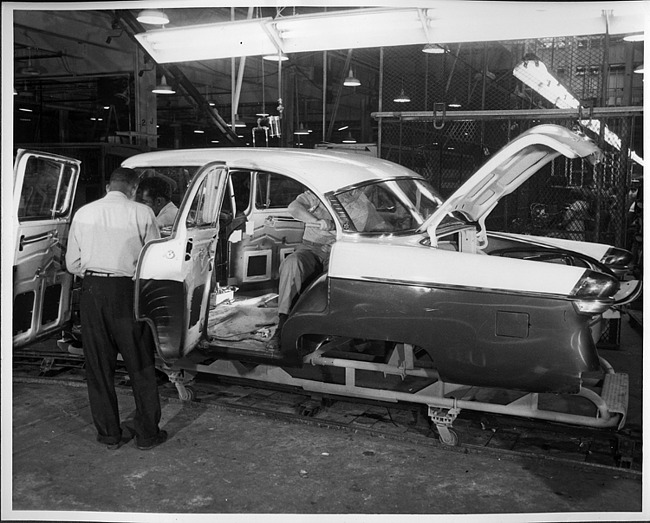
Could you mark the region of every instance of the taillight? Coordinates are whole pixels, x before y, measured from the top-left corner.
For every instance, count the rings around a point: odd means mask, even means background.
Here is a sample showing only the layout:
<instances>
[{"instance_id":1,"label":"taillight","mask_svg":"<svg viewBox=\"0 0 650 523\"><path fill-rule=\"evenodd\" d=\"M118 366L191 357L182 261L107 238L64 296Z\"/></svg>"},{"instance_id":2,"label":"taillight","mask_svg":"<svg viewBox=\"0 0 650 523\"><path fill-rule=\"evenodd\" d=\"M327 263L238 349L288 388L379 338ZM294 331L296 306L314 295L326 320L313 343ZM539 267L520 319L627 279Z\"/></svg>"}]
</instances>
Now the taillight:
<instances>
[{"instance_id":1,"label":"taillight","mask_svg":"<svg viewBox=\"0 0 650 523\"><path fill-rule=\"evenodd\" d=\"M576 309L579 313L590 314L598 314L603 312L609 308L613 303L614 297L619 288L619 283L615 277L602 273L590 270L586 270L582 277L576 284L570 294Z\"/></svg>"},{"instance_id":2,"label":"taillight","mask_svg":"<svg viewBox=\"0 0 650 523\"><path fill-rule=\"evenodd\" d=\"M632 261L633 257L632 253L627 250L615 247L610 247L606 253L601 260L601 264L602 263L612 268L614 267L625 268L629 266Z\"/></svg>"}]
</instances>

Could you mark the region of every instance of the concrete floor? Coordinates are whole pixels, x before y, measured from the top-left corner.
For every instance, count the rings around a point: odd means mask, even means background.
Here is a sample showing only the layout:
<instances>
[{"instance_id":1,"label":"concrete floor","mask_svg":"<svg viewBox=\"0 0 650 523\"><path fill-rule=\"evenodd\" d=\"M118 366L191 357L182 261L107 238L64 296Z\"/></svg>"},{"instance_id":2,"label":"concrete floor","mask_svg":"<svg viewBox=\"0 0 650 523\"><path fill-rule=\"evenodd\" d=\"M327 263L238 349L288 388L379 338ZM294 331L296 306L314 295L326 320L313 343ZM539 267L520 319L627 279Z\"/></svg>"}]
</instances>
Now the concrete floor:
<instances>
[{"instance_id":1,"label":"concrete floor","mask_svg":"<svg viewBox=\"0 0 650 523\"><path fill-rule=\"evenodd\" d=\"M17 381L13 383L13 427L11 487L7 490L7 460L3 460L3 520L28 520L185 521L192 515L227 514L249 522L251 514L282 515L280 520L304 520L305 515L337 515L337 519L356 521L372 515L499 515L497 520L537 521L558 520L649 520L642 506L643 485L640 479L606 470L586 470L551 461L522 459L499 459L493 456L461 452L372 436L366 432L343 431L265 417L202 404L185 404L163 398L162 426L171 434L168 442L150 451L140 451L131 442L112 452L96 442L83 382L75 386L41 382ZM641 336L624 321L621 349L601 353L620 371L623 363L640 367ZM134 407L130 394L120 393L120 408L124 420L132 415ZM631 376L631 387L640 398L641 378ZM641 425L641 412L633 411L630 422Z\"/></svg>"}]
</instances>

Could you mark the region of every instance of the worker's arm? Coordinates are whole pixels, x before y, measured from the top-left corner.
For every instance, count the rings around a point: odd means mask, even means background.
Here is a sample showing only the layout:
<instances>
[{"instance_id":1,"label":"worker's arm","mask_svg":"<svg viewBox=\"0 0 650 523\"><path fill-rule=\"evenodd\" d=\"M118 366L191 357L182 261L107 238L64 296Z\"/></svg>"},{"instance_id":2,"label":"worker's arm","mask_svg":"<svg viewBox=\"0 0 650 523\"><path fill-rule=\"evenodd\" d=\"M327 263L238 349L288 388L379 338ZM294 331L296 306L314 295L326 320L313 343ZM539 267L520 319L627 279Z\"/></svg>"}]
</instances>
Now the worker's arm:
<instances>
[{"instance_id":1,"label":"worker's arm","mask_svg":"<svg viewBox=\"0 0 650 523\"><path fill-rule=\"evenodd\" d=\"M301 195L288 205L288 209L292 216L294 218L307 224L313 224L313 226L317 226L322 230L331 230L333 227L332 220L320 219L312 213L310 209L314 209L314 205L310 206L304 194Z\"/></svg>"}]
</instances>

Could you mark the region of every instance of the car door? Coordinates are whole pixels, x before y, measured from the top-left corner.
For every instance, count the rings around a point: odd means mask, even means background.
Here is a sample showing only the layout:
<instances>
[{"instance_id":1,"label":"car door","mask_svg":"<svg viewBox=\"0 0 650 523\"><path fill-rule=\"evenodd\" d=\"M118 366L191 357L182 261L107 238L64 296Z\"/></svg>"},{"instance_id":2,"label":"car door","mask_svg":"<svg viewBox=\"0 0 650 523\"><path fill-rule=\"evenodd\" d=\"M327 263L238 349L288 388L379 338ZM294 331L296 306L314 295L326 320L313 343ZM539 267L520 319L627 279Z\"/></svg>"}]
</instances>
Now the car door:
<instances>
[{"instance_id":1,"label":"car door","mask_svg":"<svg viewBox=\"0 0 650 523\"><path fill-rule=\"evenodd\" d=\"M184 196L171 236L148 243L141 252L136 273L135 309L137 318L150 324L154 334L159 355L167 362L171 362L187 354L198 344L206 327L207 311L219 230L219 215L228 177L228 171L223 162L212 162L204 166L197 172Z\"/></svg>"},{"instance_id":2,"label":"car door","mask_svg":"<svg viewBox=\"0 0 650 523\"><path fill-rule=\"evenodd\" d=\"M15 348L22 347L58 331L71 318L70 301L73 276L65 270L65 248L71 217L72 207L81 165L80 161L52 154L22 150L18 150L14 165L14 192L13 197L15 205L13 216L15 235L13 269L13 344Z\"/></svg>"}]
</instances>

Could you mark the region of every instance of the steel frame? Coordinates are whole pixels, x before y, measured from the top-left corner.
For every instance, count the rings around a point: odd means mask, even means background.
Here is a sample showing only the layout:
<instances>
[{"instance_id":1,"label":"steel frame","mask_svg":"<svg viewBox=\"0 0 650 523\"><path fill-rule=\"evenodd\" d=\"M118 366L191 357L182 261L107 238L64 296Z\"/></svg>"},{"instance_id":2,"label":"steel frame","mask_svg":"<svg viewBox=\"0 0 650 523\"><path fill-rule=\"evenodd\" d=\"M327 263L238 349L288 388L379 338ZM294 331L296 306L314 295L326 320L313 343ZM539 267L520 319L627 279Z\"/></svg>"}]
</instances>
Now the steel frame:
<instances>
[{"instance_id":1,"label":"steel frame","mask_svg":"<svg viewBox=\"0 0 650 523\"><path fill-rule=\"evenodd\" d=\"M392 403L403 402L425 405L443 443L453 445L458 443L457 435L451 430L454 420L463 409L482 412L537 419L596 428L616 427L621 430L625 421L629 394L628 375L615 372L606 361L601 361L605 373L604 383L599 393L583 386L579 392L566 397L581 397L592 403L596 410L595 416L543 409L539 409L539 393L523 393L516 399L505 404L488 401L476 401L475 397L490 390L442 381L435 370L416 366L413 346L399 343L394 349L387 363L376 363L329 357L324 354L332 347L326 343L304 357L303 364L344 369L345 382L341 384L294 377L286 370L280 367L263 364L250 367L237 361L218 359L206 365L193 360L192 354L163 369L172 378L182 399L192 398L193 394L186 390L198 373L202 373L296 387L312 393L366 399ZM357 384L357 371L370 371L390 375L430 378L434 382L413 393L364 387Z\"/></svg>"}]
</instances>

